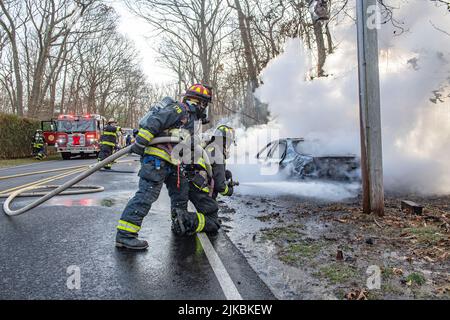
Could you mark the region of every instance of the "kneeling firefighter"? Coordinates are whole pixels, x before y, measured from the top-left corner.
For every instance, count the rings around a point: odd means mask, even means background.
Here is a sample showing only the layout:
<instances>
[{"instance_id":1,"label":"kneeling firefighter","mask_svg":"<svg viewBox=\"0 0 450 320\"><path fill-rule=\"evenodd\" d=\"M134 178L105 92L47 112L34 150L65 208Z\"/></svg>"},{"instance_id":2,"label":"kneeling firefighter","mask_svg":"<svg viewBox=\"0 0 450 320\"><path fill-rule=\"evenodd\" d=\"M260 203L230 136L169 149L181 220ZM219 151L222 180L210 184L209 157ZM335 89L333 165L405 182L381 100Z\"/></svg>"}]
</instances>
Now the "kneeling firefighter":
<instances>
[{"instance_id":1,"label":"kneeling firefighter","mask_svg":"<svg viewBox=\"0 0 450 320\"><path fill-rule=\"evenodd\" d=\"M42 130L38 129L35 133L32 144L33 150L33 156L38 160L42 160L46 157L45 148L45 141Z\"/></svg>"},{"instance_id":2,"label":"kneeling firefighter","mask_svg":"<svg viewBox=\"0 0 450 320\"><path fill-rule=\"evenodd\" d=\"M188 195L188 182L181 172L179 162L172 159L171 154L174 144L169 143L150 145L151 140L156 137L167 136L172 129L187 129L192 135L194 130L194 121L204 118L205 111L212 98L211 88L200 84L196 84L190 87L184 95L181 102L177 102L169 97L165 98L155 106L149 112L139 123L140 128L135 142L132 146L132 152L141 155L141 168L139 172L139 188L133 198L129 201L122 214L117 227L116 246L137 250L147 249L148 245L147 241L138 239L138 235L144 218L148 213L152 205L158 198L163 184L167 187L174 212L172 219L178 221L171 224L179 226L174 231L183 235L185 222L191 220L187 217L192 214L187 211Z\"/></svg>"},{"instance_id":3,"label":"kneeling firefighter","mask_svg":"<svg viewBox=\"0 0 450 320\"><path fill-rule=\"evenodd\" d=\"M197 212L190 229L187 233L192 234L198 232L216 233L220 227L220 222L218 218L218 212L219 208L216 199L219 193L224 196L232 196L234 184L232 181L232 175L230 171L226 169L225 162L229 155L229 149L232 143L235 143L235 137L234 130L230 127L222 125L215 130L211 139L208 143L205 149L209 157L212 169L213 177L208 177L204 158L199 158L195 164L186 164L184 170L189 182L189 199L195 207Z\"/></svg>"},{"instance_id":4,"label":"kneeling firefighter","mask_svg":"<svg viewBox=\"0 0 450 320\"><path fill-rule=\"evenodd\" d=\"M100 151L98 157L99 162L105 159L110 156L111 156L117 145L117 137L119 130L120 132L120 127L117 126L117 122L114 118L110 118L107 123L107 125L104 129L102 134L100 138ZM112 168L112 163L108 164L103 167L108 170Z\"/></svg>"}]
</instances>

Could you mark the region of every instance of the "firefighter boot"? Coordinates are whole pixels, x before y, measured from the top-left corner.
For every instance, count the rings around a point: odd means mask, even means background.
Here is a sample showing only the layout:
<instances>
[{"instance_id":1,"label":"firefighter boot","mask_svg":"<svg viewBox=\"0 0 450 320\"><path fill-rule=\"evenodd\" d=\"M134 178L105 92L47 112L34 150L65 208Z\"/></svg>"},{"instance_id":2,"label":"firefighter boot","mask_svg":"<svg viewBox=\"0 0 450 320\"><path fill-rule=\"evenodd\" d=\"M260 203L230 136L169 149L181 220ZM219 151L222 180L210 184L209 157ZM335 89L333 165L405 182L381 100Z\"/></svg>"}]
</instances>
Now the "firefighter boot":
<instances>
[{"instance_id":1,"label":"firefighter boot","mask_svg":"<svg viewBox=\"0 0 450 320\"><path fill-rule=\"evenodd\" d=\"M137 233L132 233L121 230L118 230L116 237L116 247L119 248L125 248L133 250L144 250L148 248L148 244L147 241L143 240L139 240L138 237Z\"/></svg>"},{"instance_id":2,"label":"firefighter boot","mask_svg":"<svg viewBox=\"0 0 450 320\"><path fill-rule=\"evenodd\" d=\"M172 230L176 235L180 236L187 235L191 235L196 232L195 231L194 224L195 223L194 219L194 215L186 210L187 209L180 209L176 208L178 209L173 209L172 214Z\"/></svg>"},{"instance_id":3,"label":"firefighter boot","mask_svg":"<svg viewBox=\"0 0 450 320\"><path fill-rule=\"evenodd\" d=\"M107 164L102 168L106 170L111 170L112 166L112 163L108 163L110 164ZM97 161L100 162L104 160L105 159L102 159L98 158Z\"/></svg>"},{"instance_id":4,"label":"firefighter boot","mask_svg":"<svg viewBox=\"0 0 450 320\"><path fill-rule=\"evenodd\" d=\"M173 208L171 210L171 230L175 233L177 234L178 233L176 229L178 226L176 222L175 223L177 216L177 210Z\"/></svg>"}]
</instances>

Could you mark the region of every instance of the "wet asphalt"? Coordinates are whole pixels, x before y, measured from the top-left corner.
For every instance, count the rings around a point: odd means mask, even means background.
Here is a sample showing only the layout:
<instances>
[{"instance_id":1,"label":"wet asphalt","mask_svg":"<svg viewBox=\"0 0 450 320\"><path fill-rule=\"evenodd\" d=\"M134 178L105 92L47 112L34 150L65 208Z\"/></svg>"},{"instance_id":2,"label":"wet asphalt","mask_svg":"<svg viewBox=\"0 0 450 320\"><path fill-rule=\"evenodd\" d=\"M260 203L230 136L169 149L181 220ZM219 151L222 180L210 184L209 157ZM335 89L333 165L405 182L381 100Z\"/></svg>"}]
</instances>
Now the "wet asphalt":
<instances>
[{"instance_id":1,"label":"wet asphalt","mask_svg":"<svg viewBox=\"0 0 450 320\"><path fill-rule=\"evenodd\" d=\"M97 172L80 184L101 185L105 187L105 192L94 194L56 197L44 204L20 216L10 217L0 213L0 299L171 299L202 300L226 298L219 279L207 257L200 241L196 236L182 238L174 236L170 230L169 198L165 189L144 221L140 236L150 243L149 249L142 252L132 252L114 248L115 228L123 208L136 189L138 180L137 173L139 165L135 157L128 157L129 162L113 165L113 172ZM238 292L245 299L276 299L272 293L251 267L223 230L209 239ZM77 160L68 161L49 161L14 168L0 169L0 177L14 174L95 163L95 159ZM63 172L56 172L0 181L0 191L58 174ZM15 201L14 206L21 206L32 199L26 198ZM60 184L68 180L71 176L48 184ZM73 279L79 273L79 279ZM5 199L0 199L1 206ZM74 283L81 285L74 288Z\"/></svg>"}]
</instances>

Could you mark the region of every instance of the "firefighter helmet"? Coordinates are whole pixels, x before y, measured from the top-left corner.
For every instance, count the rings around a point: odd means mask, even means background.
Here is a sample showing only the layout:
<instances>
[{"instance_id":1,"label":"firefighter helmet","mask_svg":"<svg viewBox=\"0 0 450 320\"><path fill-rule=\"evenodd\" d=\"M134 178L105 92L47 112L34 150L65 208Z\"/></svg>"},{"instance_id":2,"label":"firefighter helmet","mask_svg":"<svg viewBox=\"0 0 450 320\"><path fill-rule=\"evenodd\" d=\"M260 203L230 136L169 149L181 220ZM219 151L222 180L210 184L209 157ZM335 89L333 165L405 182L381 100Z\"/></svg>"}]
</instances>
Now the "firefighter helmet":
<instances>
[{"instance_id":1,"label":"firefighter helmet","mask_svg":"<svg viewBox=\"0 0 450 320\"><path fill-rule=\"evenodd\" d=\"M113 123L117 123L115 119L114 118L110 118L107 123L109 124Z\"/></svg>"},{"instance_id":2,"label":"firefighter helmet","mask_svg":"<svg viewBox=\"0 0 450 320\"><path fill-rule=\"evenodd\" d=\"M185 98L192 98L201 100L203 102L210 103L212 100L212 87L205 85L199 84L195 84L190 87L190 88L186 90L185 95L184 93Z\"/></svg>"},{"instance_id":3,"label":"firefighter helmet","mask_svg":"<svg viewBox=\"0 0 450 320\"><path fill-rule=\"evenodd\" d=\"M224 144L228 149L232 143L235 144L235 130L232 128L226 125L219 125L215 130L213 134L214 137L222 137L224 140Z\"/></svg>"}]
</instances>

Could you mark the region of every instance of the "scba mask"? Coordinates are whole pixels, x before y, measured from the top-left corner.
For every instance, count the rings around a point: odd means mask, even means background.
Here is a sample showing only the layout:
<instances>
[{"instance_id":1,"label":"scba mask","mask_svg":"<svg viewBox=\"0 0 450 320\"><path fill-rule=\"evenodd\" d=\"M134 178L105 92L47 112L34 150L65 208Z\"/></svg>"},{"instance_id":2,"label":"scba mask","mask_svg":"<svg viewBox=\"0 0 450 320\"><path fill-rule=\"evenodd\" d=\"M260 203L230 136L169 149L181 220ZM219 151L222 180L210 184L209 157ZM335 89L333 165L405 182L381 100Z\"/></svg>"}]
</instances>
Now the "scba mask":
<instances>
[{"instance_id":1,"label":"scba mask","mask_svg":"<svg viewBox=\"0 0 450 320\"><path fill-rule=\"evenodd\" d=\"M202 124L206 124L209 123L208 116L208 102L190 98L186 100L186 104L190 107L191 110L195 110L195 112L197 119L201 120Z\"/></svg>"}]
</instances>

